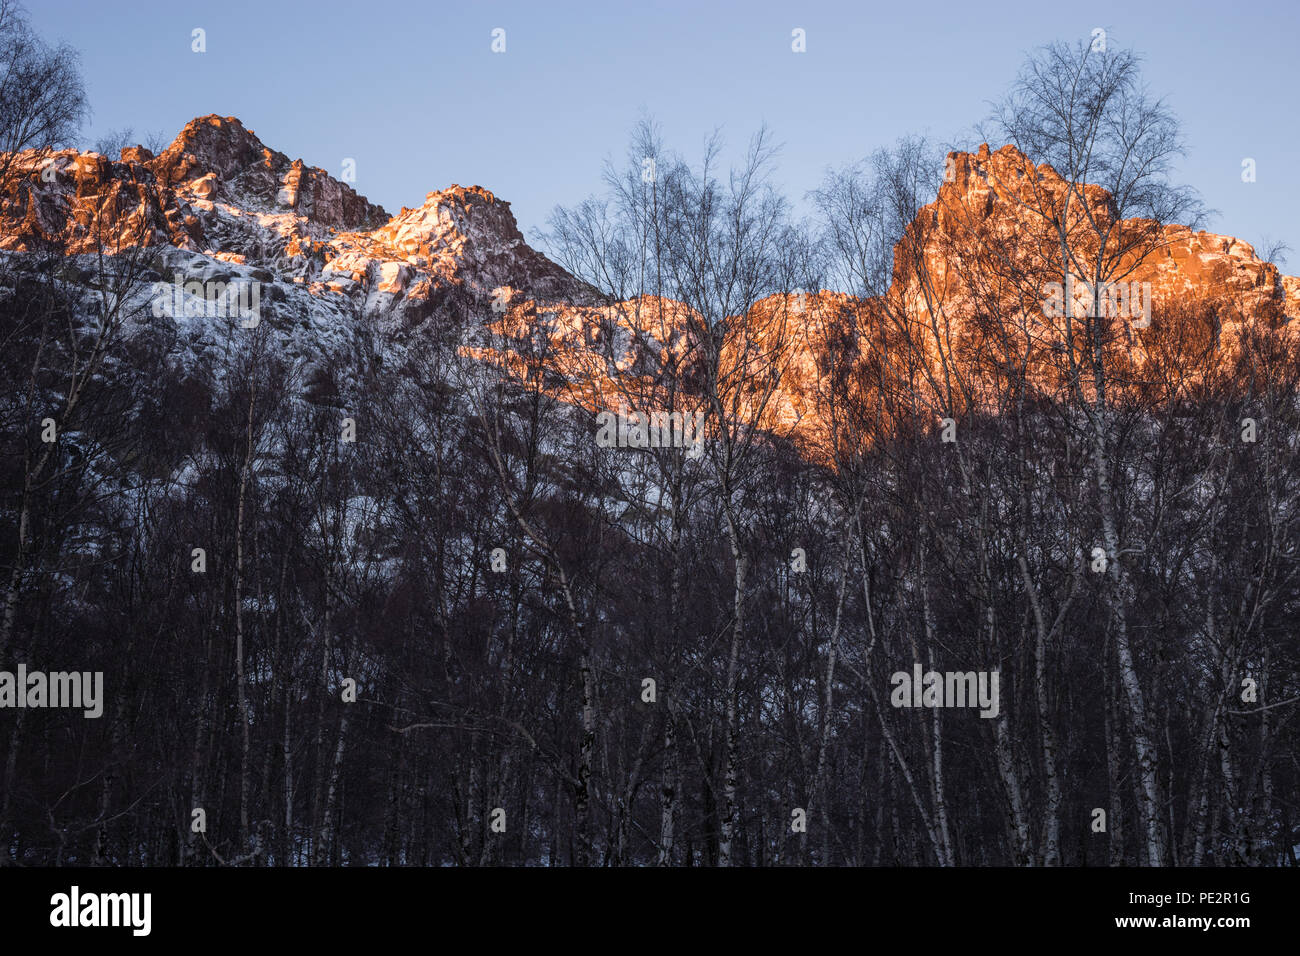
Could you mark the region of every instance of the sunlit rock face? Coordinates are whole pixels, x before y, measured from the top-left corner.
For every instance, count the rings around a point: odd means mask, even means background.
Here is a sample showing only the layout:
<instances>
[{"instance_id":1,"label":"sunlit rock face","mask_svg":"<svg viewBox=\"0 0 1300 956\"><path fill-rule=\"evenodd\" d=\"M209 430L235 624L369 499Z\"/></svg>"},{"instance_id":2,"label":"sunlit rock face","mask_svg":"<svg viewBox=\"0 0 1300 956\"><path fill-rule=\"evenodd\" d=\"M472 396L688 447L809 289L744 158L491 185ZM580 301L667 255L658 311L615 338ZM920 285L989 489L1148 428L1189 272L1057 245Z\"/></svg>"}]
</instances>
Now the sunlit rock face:
<instances>
[{"instance_id":1,"label":"sunlit rock face","mask_svg":"<svg viewBox=\"0 0 1300 956\"><path fill-rule=\"evenodd\" d=\"M921 232L927 278L942 277L941 288L952 293L963 283L958 253L968 253L979 245L1038 253L1050 261L1060 237L1043 219L1043 214L1059 212L1069 238L1091 256L1096 254L1092 237L1105 230L1143 252L1140 262L1124 256L1117 271L1125 283L1150 283L1153 300L1159 305L1190 296L1230 303L1240 317L1268 311L1300 319L1300 300L1295 297L1295 279L1286 280L1274 265L1260 259L1251 245L1230 236L1194 231L1177 224L1156 225L1136 218L1116 223L1113 197L1095 184L1074 188L1047 164L1036 165L1010 144L992 153L986 143L976 153L954 152L947 157L945 179L934 202L920 209L913 227ZM896 260L896 279L903 293L916 298L917 271L905 256Z\"/></svg>"},{"instance_id":2,"label":"sunlit rock face","mask_svg":"<svg viewBox=\"0 0 1300 956\"><path fill-rule=\"evenodd\" d=\"M385 211L321 169L308 166L300 159L290 161L286 155L268 148L236 118L212 115L192 120L165 151L147 164L162 183L184 187L207 180L225 186L230 200L247 208L263 208L269 211L290 210L315 223L339 229L363 229L377 226L388 219Z\"/></svg>"},{"instance_id":3,"label":"sunlit rock face","mask_svg":"<svg viewBox=\"0 0 1300 956\"><path fill-rule=\"evenodd\" d=\"M15 155L0 215L0 251L52 249L70 256L142 245L152 248L155 276L260 282L263 315L295 350L321 351L364 316L399 350L416 335L471 330L461 354L495 365L501 374L525 376L538 361L547 367L546 387L576 405L611 408L633 395L653 404L677 381L689 395L699 378L697 341L704 321L683 304L651 296L620 303L580 281L526 243L507 203L480 186L450 186L393 216L323 170L268 148L237 119L212 115L195 119L157 157L141 146L124 149L118 159L73 150ZM775 294L756 302L748 316L727 319L722 361L742 363L747 349L783 346L780 384L771 396L741 392L734 408L774 432L791 436L811 454L824 456L835 435L833 399L873 387L872 363L904 337L930 337L930 319L942 318L958 358L986 353L990 276L1006 263L1050 262L1055 236L1034 211L1071 201L1065 221L1086 250L1088 228L1113 226L1119 237L1140 237L1146 256L1125 265L1124 282L1147 285L1156 312L1182 302L1211 302L1229 343L1237 328L1256 321L1288 332L1300 318L1300 278L1283 276L1248 244L1229 236L1131 220L1116 222L1112 198L1096 185L1074 189L1047 165L1036 165L1009 145L992 152L986 144L974 153L952 152L936 199L920 209L895 250L892 287L876 300L826 290ZM994 295L1002 314L1025 316L1031 344L1030 378L1050 389L1051 320L1042 313L1050 270L1036 276L1028 266ZM1144 361L1147 340L1129 331L1117 344L1135 364ZM987 265L989 248L1006 254L1001 267ZM197 339L214 332L199 321L188 324ZM933 340L921 348L938 362Z\"/></svg>"}]
</instances>

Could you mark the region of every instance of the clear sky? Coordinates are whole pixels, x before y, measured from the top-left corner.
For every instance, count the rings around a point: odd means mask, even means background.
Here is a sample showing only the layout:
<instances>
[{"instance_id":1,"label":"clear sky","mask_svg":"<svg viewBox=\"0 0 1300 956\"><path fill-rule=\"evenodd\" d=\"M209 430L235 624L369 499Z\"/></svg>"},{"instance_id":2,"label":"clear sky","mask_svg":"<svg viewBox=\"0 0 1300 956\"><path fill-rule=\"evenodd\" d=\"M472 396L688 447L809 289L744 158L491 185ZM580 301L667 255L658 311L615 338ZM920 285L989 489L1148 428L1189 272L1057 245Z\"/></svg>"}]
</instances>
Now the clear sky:
<instances>
[{"instance_id":1,"label":"clear sky","mask_svg":"<svg viewBox=\"0 0 1300 956\"><path fill-rule=\"evenodd\" d=\"M339 175L344 157L356 159L357 190L395 212L452 183L482 185L510 203L527 238L534 239L554 204L571 204L598 190L603 160L623 155L629 131L644 112L660 120L669 145L691 158L715 126L738 149L763 121L783 144L779 176L793 199L818 185L826 167L853 161L909 132L925 133L940 141L970 142L970 130L1013 78L1027 50L1052 40L1087 38L1094 26L1108 29L1109 42L1144 53L1146 83L1180 115L1191 153L1179 173L1219 214L1209 228L1261 245L1265 236L1293 246L1287 273L1300 273L1300 109L1300 0L1132 0L1089 3L974 3L964 0L725 2L718 0L459 2L376 0L165 2L161 0L26 0L35 28L47 39L63 39L80 50L93 114L85 142L118 127L162 132L167 142L194 115L236 115L269 146ZM206 53L191 52L192 29L206 30ZM791 52L791 30L806 31L806 53ZM1242 183L1242 159L1256 159L1256 182ZM492 30L505 29L506 52L492 53Z\"/></svg>"}]
</instances>

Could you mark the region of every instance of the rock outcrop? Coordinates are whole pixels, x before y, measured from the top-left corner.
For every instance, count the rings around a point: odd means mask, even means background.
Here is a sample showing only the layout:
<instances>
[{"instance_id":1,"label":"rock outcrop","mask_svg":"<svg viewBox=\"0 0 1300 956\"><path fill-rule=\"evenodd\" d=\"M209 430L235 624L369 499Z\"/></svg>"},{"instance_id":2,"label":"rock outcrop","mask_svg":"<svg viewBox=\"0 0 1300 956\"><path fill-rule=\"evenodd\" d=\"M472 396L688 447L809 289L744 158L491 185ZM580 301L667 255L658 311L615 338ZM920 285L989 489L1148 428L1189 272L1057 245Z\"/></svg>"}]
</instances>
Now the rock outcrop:
<instances>
[{"instance_id":1,"label":"rock outcrop","mask_svg":"<svg viewBox=\"0 0 1300 956\"><path fill-rule=\"evenodd\" d=\"M267 286L261 300L274 326L278 311L320 334L358 314L372 314L396 341L429 325L476 323L500 349L533 339L541 329L553 338L547 360L558 390L579 404L608 403L630 387L655 389L655 380L690 364L692 322L684 305L651 298L615 303L527 245L506 202L479 186L454 186L428 194L423 204L392 216L322 170L270 149L233 117L195 118L157 157L142 147L125 148L118 159L73 151L15 156L0 211L0 250L21 251L45 247L75 255L137 243L158 248L157 271L226 280L254 278ZM986 144L974 153L953 152L936 199L919 211L895 253L893 285L883 300L865 301L835 292L774 296L755 304L748 325L760 338L777 327L790 337L789 363L779 392L764 407L764 425L814 438L825 434L824 382L868 350L861 338L889 307L921 320L938 301L957 325L978 312L969 249L1002 243L1013 260L1055 240L1030 211L1073 194L1072 224L1085 212L1150 250L1125 279L1150 285L1157 305L1194 297L1226 302L1225 322L1262 318L1274 326L1300 320L1300 278L1283 276L1248 244L1228 236L1130 220L1114 224L1115 206L1106 191L1092 185L1075 190L1047 165L1036 165L1009 145L991 152ZM482 342L466 351L513 369L520 367ZM1018 290L1025 315L1035 310L1039 289ZM595 345L611 346L605 357L593 357Z\"/></svg>"},{"instance_id":2,"label":"rock outcrop","mask_svg":"<svg viewBox=\"0 0 1300 956\"><path fill-rule=\"evenodd\" d=\"M373 229L389 219L386 212L319 168L307 166L301 159L290 161L286 155L268 148L236 118L211 115L192 120L160 155L145 163L161 183L209 200L219 196L246 209L273 212L290 210L314 223L342 230Z\"/></svg>"},{"instance_id":3,"label":"rock outcrop","mask_svg":"<svg viewBox=\"0 0 1300 956\"><path fill-rule=\"evenodd\" d=\"M1232 306L1239 317L1269 312L1300 319L1300 300L1274 264L1259 259L1252 245L1230 236L1194 231L1179 224L1156 224L1136 219L1115 223L1115 205L1106 190L1092 184L1075 189L1047 164L1036 165L1010 144L992 152L986 143L975 153L955 152L948 155L945 180L935 200L918 211L912 232L921 234L927 278L938 281L940 296L961 295L970 278L962 275L960 260L972 261L970 253L981 244L1029 260L1037 254L1053 255L1057 236L1040 218L1043 210L1063 210L1074 239L1087 247L1094 232L1115 227L1112 242L1133 250L1134 256L1121 256L1123 283L1150 283L1152 302L1162 306L1187 297L1214 298ZM896 258L895 291L921 308L914 266L906 257Z\"/></svg>"}]
</instances>

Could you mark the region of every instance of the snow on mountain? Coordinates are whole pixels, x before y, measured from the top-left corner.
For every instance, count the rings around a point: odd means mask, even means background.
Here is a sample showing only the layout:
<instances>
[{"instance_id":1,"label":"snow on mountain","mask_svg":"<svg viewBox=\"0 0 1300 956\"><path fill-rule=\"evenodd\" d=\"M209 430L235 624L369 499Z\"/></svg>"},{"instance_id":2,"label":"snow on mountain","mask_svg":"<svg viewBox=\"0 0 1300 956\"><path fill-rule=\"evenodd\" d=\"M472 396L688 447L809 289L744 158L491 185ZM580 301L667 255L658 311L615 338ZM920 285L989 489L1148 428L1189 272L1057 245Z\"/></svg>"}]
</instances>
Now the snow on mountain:
<instances>
[{"instance_id":1,"label":"snow on mountain","mask_svg":"<svg viewBox=\"0 0 1300 956\"><path fill-rule=\"evenodd\" d=\"M46 156L18 154L0 221L0 251L31 251L50 246L69 256L68 279L85 282L94 274L89 257L102 243L111 251L139 241L150 248L149 305L166 284L198 282L201 288L259 286L259 312L289 353L307 357L337 348L352 324L372 319L395 349L410 336L470 326L497 342L524 342L543 328L552 339L547 360L568 400L591 407L616 407L621 385L634 378L649 381L690 350L688 311L681 304L648 298L618 304L577 279L525 243L507 203L480 186L454 186L429 193L423 204L392 216L323 170L268 148L236 118L212 115L194 119L158 157L141 147L125 149L118 159L68 149ZM986 144L975 153L950 153L950 174L933 203L921 209L911 227L941 294L960 302L969 284L951 251L962 235L1016 235L1026 232L1025 203L1036 194L1063 192L1068 185L1048 166L1037 166L1009 145L992 153ZM1274 322L1300 319L1300 278L1283 276L1237 239L1167 225L1163 248L1128 278L1151 283L1157 301L1188 295L1231 297L1241 316L1269 314ZM878 305L838 293L824 292L795 297L775 296L756 304L757 329L791 321L794 346L782 388L765 412L773 427L814 436L822 431L818 389L830 349L856 350L846 312L873 315ZM226 330L212 324L239 319L171 309L183 351L199 353ZM920 316L926 311L914 264L896 255L892 298ZM1104 190L1089 185L1082 191L1096 215L1105 217L1113 205ZM465 350L517 373L520 365L483 347ZM593 344L613 344L606 361L593 360Z\"/></svg>"}]
</instances>

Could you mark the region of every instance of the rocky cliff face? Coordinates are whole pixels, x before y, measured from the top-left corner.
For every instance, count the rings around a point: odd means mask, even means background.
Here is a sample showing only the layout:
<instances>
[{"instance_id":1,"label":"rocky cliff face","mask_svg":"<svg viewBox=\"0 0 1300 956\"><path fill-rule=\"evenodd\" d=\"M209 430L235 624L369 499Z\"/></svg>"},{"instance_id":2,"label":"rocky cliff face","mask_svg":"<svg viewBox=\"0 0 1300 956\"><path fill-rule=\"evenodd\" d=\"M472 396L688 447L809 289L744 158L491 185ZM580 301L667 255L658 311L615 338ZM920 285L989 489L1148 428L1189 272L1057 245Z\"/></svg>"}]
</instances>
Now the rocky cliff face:
<instances>
[{"instance_id":1,"label":"rocky cliff face","mask_svg":"<svg viewBox=\"0 0 1300 956\"><path fill-rule=\"evenodd\" d=\"M429 193L421 207L406 209L372 232L355 231L332 237L323 250L322 282L346 289L349 283L365 282L379 295L378 306L391 315L401 316L406 327L449 309L504 312L517 298L576 303L592 302L600 296L526 244L507 203L480 186L457 186Z\"/></svg>"},{"instance_id":2,"label":"rocky cliff face","mask_svg":"<svg viewBox=\"0 0 1300 956\"><path fill-rule=\"evenodd\" d=\"M290 161L286 155L268 148L236 118L211 115L192 120L162 154L144 163L162 185L174 186L185 195L208 201L222 199L248 210L282 211L289 210L311 222L343 230L375 228L389 218L386 212L319 168L307 166L301 159Z\"/></svg>"},{"instance_id":3,"label":"rocky cliff face","mask_svg":"<svg viewBox=\"0 0 1300 956\"><path fill-rule=\"evenodd\" d=\"M544 327L553 339L547 359L561 390L580 403L612 405L629 383L649 383L689 358L688 315L680 304L651 299L612 303L526 244L506 203L478 185L430 192L421 206L389 214L325 172L270 149L233 117L195 118L158 157L137 146L116 159L68 150L45 157L20 153L0 213L0 250L21 251L50 246L72 257L136 242L155 248L155 276L227 282L243 279L263 283L262 315L286 336L325 337L362 315L371 315L397 341L426 327L474 318L500 348L530 340ZM922 208L896 253L891 305L921 319L938 302L959 324L975 298L966 250L973 236L1027 254L1045 237L1027 209L1064 198L1070 186L1047 165L1037 166L1010 146L991 152L986 144L975 153L951 153L947 177L934 202ZM1152 238L1155 249L1125 279L1150 284L1156 304L1190 296L1230 302L1232 319L1266 318L1272 325L1300 319L1300 278L1284 276L1237 239L1168 225L1153 238L1150 223L1117 223L1119 235ZM774 427L816 436L826 431L820 396L826 378L864 349L858 338L884 306L830 291L800 296L775 296L755 306L752 327L787 329L793 348L782 388L764 414ZM1081 221L1084 201L1095 222L1111 222L1115 208L1105 191L1091 185L1076 193L1072 223ZM592 359L594 345L611 345L610 361ZM189 334L198 342L213 330L193 321ZM1036 309L1032 288L1020 308ZM480 343L475 355L500 359Z\"/></svg>"},{"instance_id":4,"label":"rocky cliff face","mask_svg":"<svg viewBox=\"0 0 1300 956\"><path fill-rule=\"evenodd\" d=\"M0 250L21 251L52 248L70 257L139 244L157 248L156 274L205 281L244 277L268 285L263 301L274 318L277 302L322 315L327 320L368 311L383 315L387 325L409 329L437 317L528 297L584 302L600 297L526 244L506 203L480 187L454 187L428 194L424 204L392 216L325 172L267 147L235 118L212 115L192 120L165 151L155 157L142 147L126 148L119 159L68 150L44 156L31 152L16 156L7 199L0 211Z\"/></svg>"},{"instance_id":5,"label":"rocky cliff face","mask_svg":"<svg viewBox=\"0 0 1300 956\"><path fill-rule=\"evenodd\" d=\"M93 250L101 239L111 248L127 243L163 244L194 251L274 258L291 239L326 235L329 230L374 228L389 219L386 212L328 174L266 147L235 118L211 115L193 120L157 158L142 147L124 149L118 159L68 149L51 155L20 154L15 165L16 181L0 219L0 246L21 251L51 242L72 255ZM251 218L253 229L232 229L230 219Z\"/></svg>"},{"instance_id":6,"label":"rocky cliff face","mask_svg":"<svg viewBox=\"0 0 1300 956\"><path fill-rule=\"evenodd\" d=\"M992 153L986 143L975 153L954 152L948 155L945 180L933 202L920 209L912 230L923 249L927 277L940 277L940 295L960 296L970 281L956 260L969 257L977 242L1029 260L1040 253L1052 257L1057 236L1041 219L1042 211L1061 211L1072 239L1091 251L1095 232L1114 227L1113 241L1143 256L1119 256L1124 283L1150 283L1153 302L1161 306L1189 296L1231 303L1239 318L1263 313L1300 319L1299 279L1282 276L1276 266L1260 259L1251 245L1230 236L1194 231L1177 224L1159 226L1139 219L1115 223L1115 208L1109 193L1095 185L1074 189L1047 164L1036 165L1010 144ZM915 266L903 256L896 259L895 290L921 309Z\"/></svg>"}]
</instances>

